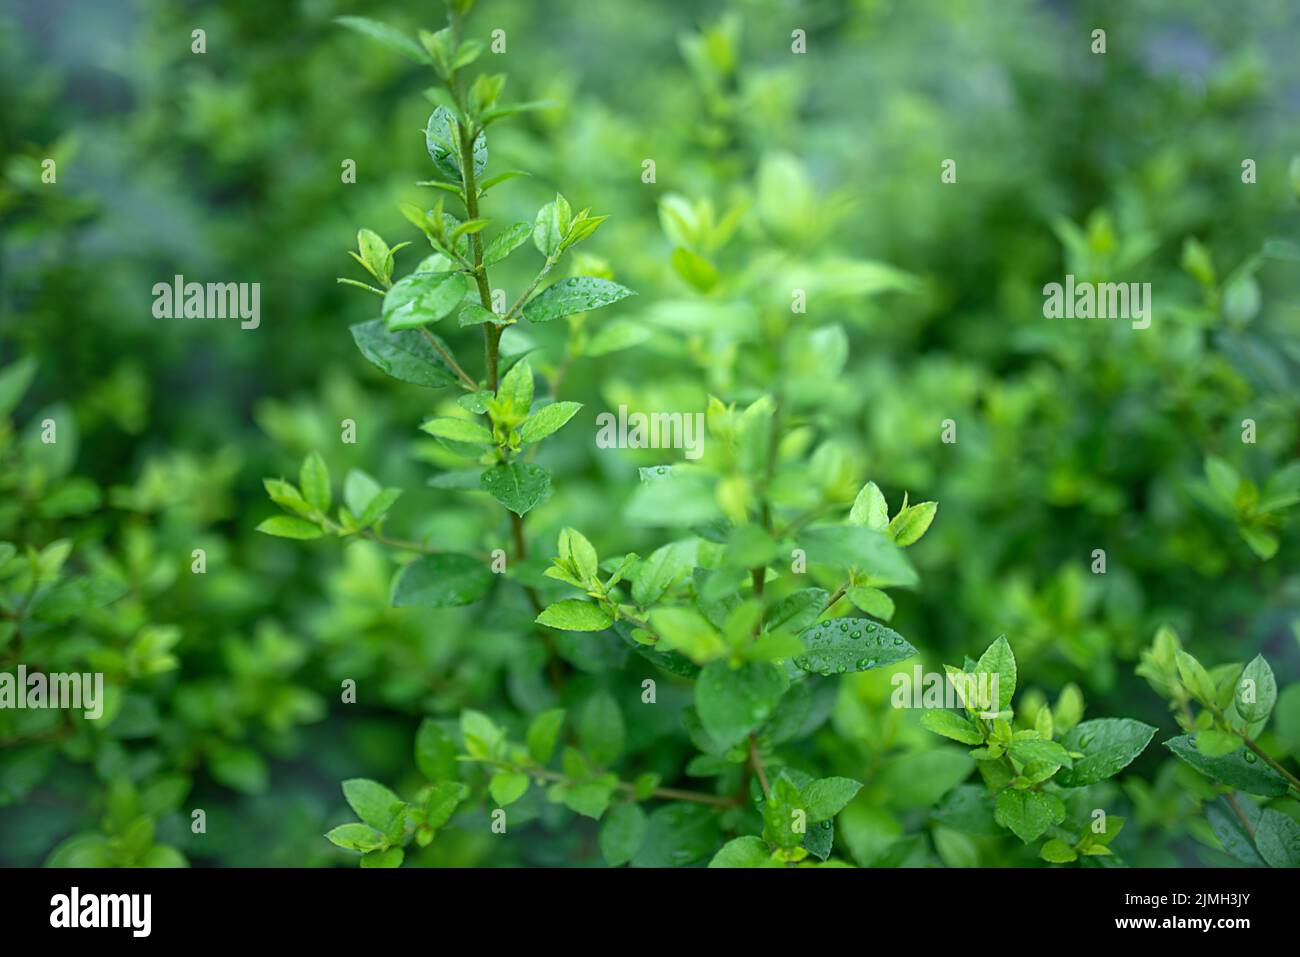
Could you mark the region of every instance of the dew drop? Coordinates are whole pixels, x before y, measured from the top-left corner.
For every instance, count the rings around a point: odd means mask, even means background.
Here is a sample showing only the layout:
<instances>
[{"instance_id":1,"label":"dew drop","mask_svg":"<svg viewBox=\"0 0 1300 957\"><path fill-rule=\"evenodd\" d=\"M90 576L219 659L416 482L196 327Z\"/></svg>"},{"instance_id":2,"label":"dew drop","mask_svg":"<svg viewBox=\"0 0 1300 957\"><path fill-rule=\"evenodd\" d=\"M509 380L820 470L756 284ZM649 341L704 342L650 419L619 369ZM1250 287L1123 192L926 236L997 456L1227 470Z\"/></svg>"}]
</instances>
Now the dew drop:
<instances>
[{"instance_id":1,"label":"dew drop","mask_svg":"<svg viewBox=\"0 0 1300 957\"><path fill-rule=\"evenodd\" d=\"M1257 762L1257 757L1253 752L1247 751L1244 754L1245 761L1248 763L1253 764Z\"/></svg>"},{"instance_id":2,"label":"dew drop","mask_svg":"<svg viewBox=\"0 0 1300 957\"><path fill-rule=\"evenodd\" d=\"M850 634L851 639L855 639L856 640L861 638L861 631L855 631Z\"/></svg>"},{"instance_id":3,"label":"dew drop","mask_svg":"<svg viewBox=\"0 0 1300 957\"><path fill-rule=\"evenodd\" d=\"M839 627L841 632L848 632L848 625L845 623L841 623Z\"/></svg>"}]
</instances>

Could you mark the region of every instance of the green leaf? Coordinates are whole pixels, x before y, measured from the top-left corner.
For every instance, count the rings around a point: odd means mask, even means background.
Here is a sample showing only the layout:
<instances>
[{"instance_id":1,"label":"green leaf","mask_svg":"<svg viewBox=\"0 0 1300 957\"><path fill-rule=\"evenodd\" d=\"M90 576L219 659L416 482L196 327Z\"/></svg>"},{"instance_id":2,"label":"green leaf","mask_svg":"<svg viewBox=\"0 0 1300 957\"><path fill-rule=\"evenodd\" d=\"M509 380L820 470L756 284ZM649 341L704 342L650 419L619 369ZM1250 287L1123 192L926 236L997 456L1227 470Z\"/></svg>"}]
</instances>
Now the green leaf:
<instances>
[{"instance_id":1,"label":"green leaf","mask_svg":"<svg viewBox=\"0 0 1300 957\"><path fill-rule=\"evenodd\" d=\"M767 720L789 685L789 680L781 669L767 662L748 662L733 670L726 661L713 661L704 667L695 685L695 704L704 727L720 747L726 748L738 743Z\"/></svg>"},{"instance_id":2,"label":"green leaf","mask_svg":"<svg viewBox=\"0 0 1300 957\"><path fill-rule=\"evenodd\" d=\"M650 611L650 621L663 646L678 651L697 664L704 664L727 654L728 646L711 624L696 611L685 608L660 608Z\"/></svg>"},{"instance_id":3,"label":"green leaf","mask_svg":"<svg viewBox=\"0 0 1300 957\"><path fill-rule=\"evenodd\" d=\"M462 328L486 324L501 326L505 324L501 316L483 307L477 302L467 300L462 302L457 313L457 323Z\"/></svg>"},{"instance_id":4,"label":"green leaf","mask_svg":"<svg viewBox=\"0 0 1300 957\"><path fill-rule=\"evenodd\" d=\"M895 610L894 600L885 592L871 586L854 585L847 590L846 595L853 605L862 611L884 621L892 620Z\"/></svg>"},{"instance_id":5,"label":"green leaf","mask_svg":"<svg viewBox=\"0 0 1300 957\"><path fill-rule=\"evenodd\" d=\"M1012 757L1023 764L1038 763L1059 767L1070 768L1073 762L1067 749L1059 743L1048 740L1028 738L1012 740L1009 749Z\"/></svg>"},{"instance_id":6,"label":"green leaf","mask_svg":"<svg viewBox=\"0 0 1300 957\"><path fill-rule=\"evenodd\" d=\"M1009 710L1017 684L1017 668L1014 655L1005 637L999 637L986 650L977 663L973 674L989 674L990 687L995 676L997 683L998 705L997 711Z\"/></svg>"},{"instance_id":7,"label":"green leaf","mask_svg":"<svg viewBox=\"0 0 1300 957\"><path fill-rule=\"evenodd\" d=\"M430 781L439 781L455 777L459 771L456 759L458 748L451 736L445 731L431 718L426 717L421 722L416 735L414 749L415 762L421 774Z\"/></svg>"},{"instance_id":8,"label":"green leaf","mask_svg":"<svg viewBox=\"0 0 1300 957\"><path fill-rule=\"evenodd\" d=\"M390 790L377 782L367 779L356 778L343 781L342 788L345 798L354 811L363 822L385 834L393 823L395 817L405 809L406 803Z\"/></svg>"},{"instance_id":9,"label":"green leaf","mask_svg":"<svg viewBox=\"0 0 1300 957\"><path fill-rule=\"evenodd\" d=\"M862 786L861 782L843 777L830 777L812 781L802 789L804 805L809 823L817 823L831 819L843 809L856 795Z\"/></svg>"},{"instance_id":10,"label":"green leaf","mask_svg":"<svg viewBox=\"0 0 1300 957\"><path fill-rule=\"evenodd\" d=\"M638 568L632 587L632 596L637 605L645 607L661 599L670 588L689 574L696 565L698 546L698 539L687 539L670 543L655 550Z\"/></svg>"},{"instance_id":11,"label":"green leaf","mask_svg":"<svg viewBox=\"0 0 1300 957\"><path fill-rule=\"evenodd\" d=\"M804 839L805 834L795 830L796 812L804 812L802 792L789 775L789 769L782 769L771 783L770 793L762 803L761 810L764 823L763 840L780 848L791 849L798 847Z\"/></svg>"},{"instance_id":12,"label":"green leaf","mask_svg":"<svg viewBox=\"0 0 1300 957\"><path fill-rule=\"evenodd\" d=\"M389 331L381 318L351 326L350 330L357 346L366 359L386 374L399 380L424 387L439 388L454 384L458 379L423 332L416 330ZM430 333L426 334L445 349L445 342Z\"/></svg>"},{"instance_id":13,"label":"green leaf","mask_svg":"<svg viewBox=\"0 0 1300 957\"><path fill-rule=\"evenodd\" d=\"M422 63L430 63L431 59L416 41L397 30L383 23L366 18L351 16L334 17L334 22L374 39L395 50L412 60Z\"/></svg>"},{"instance_id":14,"label":"green leaf","mask_svg":"<svg viewBox=\"0 0 1300 957\"><path fill-rule=\"evenodd\" d=\"M0 417L7 416L18 404L28 389L37 371L37 363L34 357L26 356L4 367L0 372Z\"/></svg>"},{"instance_id":15,"label":"green leaf","mask_svg":"<svg viewBox=\"0 0 1300 957\"><path fill-rule=\"evenodd\" d=\"M1078 854L1070 845L1059 839L1046 841L1040 850L1041 858L1050 863L1069 863L1078 859Z\"/></svg>"},{"instance_id":16,"label":"green leaf","mask_svg":"<svg viewBox=\"0 0 1300 957\"><path fill-rule=\"evenodd\" d=\"M497 391L497 399L503 403L508 411L522 417L527 415L532 404L534 395L534 377L529 361L526 356L515 363L503 377Z\"/></svg>"},{"instance_id":17,"label":"green leaf","mask_svg":"<svg viewBox=\"0 0 1300 957\"><path fill-rule=\"evenodd\" d=\"M382 489L369 503L357 518L357 528L364 529L381 520L401 496L403 490L391 487Z\"/></svg>"},{"instance_id":18,"label":"green leaf","mask_svg":"<svg viewBox=\"0 0 1300 957\"><path fill-rule=\"evenodd\" d=\"M909 546L919 539L929 528L937 512L937 502L921 502L900 511L888 525L887 532L897 545L901 547Z\"/></svg>"},{"instance_id":19,"label":"green leaf","mask_svg":"<svg viewBox=\"0 0 1300 957\"><path fill-rule=\"evenodd\" d=\"M1075 726L1061 738L1060 744L1068 751L1082 753L1084 757L1075 759L1073 767L1062 768L1054 778L1054 783L1067 788L1084 787L1112 777L1131 763L1147 746L1156 732L1157 728L1132 719L1101 718L1083 722Z\"/></svg>"},{"instance_id":20,"label":"green leaf","mask_svg":"<svg viewBox=\"0 0 1300 957\"><path fill-rule=\"evenodd\" d=\"M916 655L918 651L896 632L870 619L860 618L837 618L817 623L800 635L807 650L793 662L803 670L825 675L864 671L874 668L888 666Z\"/></svg>"},{"instance_id":21,"label":"green leaf","mask_svg":"<svg viewBox=\"0 0 1300 957\"><path fill-rule=\"evenodd\" d=\"M461 179L458 125L455 115L446 107L438 106L428 118L425 130L426 148L437 170L448 180L457 181ZM488 159L486 133L480 132L473 142L473 171L476 179L480 176L486 166Z\"/></svg>"},{"instance_id":22,"label":"green leaf","mask_svg":"<svg viewBox=\"0 0 1300 957\"><path fill-rule=\"evenodd\" d=\"M599 846L603 857L610 866L617 866L629 862L641 848L648 826L646 815L636 803L616 805L603 820L598 837Z\"/></svg>"},{"instance_id":23,"label":"green leaf","mask_svg":"<svg viewBox=\"0 0 1300 957\"><path fill-rule=\"evenodd\" d=\"M300 471L300 485L303 496L310 505L322 512L329 510L332 498L330 480L328 470L321 456L314 451L305 458Z\"/></svg>"},{"instance_id":24,"label":"green leaf","mask_svg":"<svg viewBox=\"0 0 1300 957\"><path fill-rule=\"evenodd\" d=\"M874 482L867 482L859 492L852 507L848 520L850 524L864 526L873 530L884 532L889 525L888 508L882 492Z\"/></svg>"},{"instance_id":25,"label":"green leaf","mask_svg":"<svg viewBox=\"0 0 1300 957\"><path fill-rule=\"evenodd\" d=\"M305 540L320 538L324 533L317 525L304 519L282 515L266 519L257 526L256 530L260 532L278 537Z\"/></svg>"},{"instance_id":26,"label":"green leaf","mask_svg":"<svg viewBox=\"0 0 1300 957\"><path fill-rule=\"evenodd\" d=\"M1180 648L1174 653L1180 680L1190 695L1204 705L1213 706L1216 697L1214 680L1196 658Z\"/></svg>"},{"instance_id":27,"label":"green leaf","mask_svg":"<svg viewBox=\"0 0 1300 957\"><path fill-rule=\"evenodd\" d=\"M526 733L526 743L529 754L538 764L545 765L553 756L566 713L565 709L560 708L543 711L533 719Z\"/></svg>"},{"instance_id":28,"label":"green leaf","mask_svg":"<svg viewBox=\"0 0 1300 957\"><path fill-rule=\"evenodd\" d=\"M534 323L547 322L559 318L596 309L620 301L636 293L608 280L592 277L575 277L560 280L530 300L523 309L523 316Z\"/></svg>"},{"instance_id":29,"label":"green leaf","mask_svg":"<svg viewBox=\"0 0 1300 957\"><path fill-rule=\"evenodd\" d=\"M549 606L540 613L534 621L539 624L566 631L601 631L613 625L613 616L598 605L578 599L565 599Z\"/></svg>"},{"instance_id":30,"label":"green leaf","mask_svg":"<svg viewBox=\"0 0 1300 957\"><path fill-rule=\"evenodd\" d=\"M529 777L524 773L511 771L500 771L493 775L489 783L489 790L493 799L499 806L504 807L514 803L527 792L530 781Z\"/></svg>"},{"instance_id":31,"label":"green leaf","mask_svg":"<svg viewBox=\"0 0 1300 957\"><path fill-rule=\"evenodd\" d=\"M555 200L542 206L535 217L532 236L535 247L549 259L557 257L561 250L561 246L570 229L572 216L570 206L563 196L557 193Z\"/></svg>"},{"instance_id":32,"label":"green leaf","mask_svg":"<svg viewBox=\"0 0 1300 957\"><path fill-rule=\"evenodd\" d=\"M1257 655L1244 669L1236 685L1235 700L1238 713L1250 724L1262 723L1268 720L1276 703L1278 695L1276 681L1272 669L1262 655Z\"/></svg>"},{"instance_id":33,"label":"green leaf","mask_svg":"<svg viewBox=\"0 0 1300 957\"><path fill-rule=\"evenodd\" d=\"M542 407L522 424L519 430L520 442L525 445L536 442L555 432L566 424L582 407L581 403L561 400Z\"/></svg>"},{"instance_id":34,"label":"green leaf","mask_svg":"<svg viewBox=\"0 0 1300 957\"><path fill-rule=\"evenodd\" d=\"M546 469L535 465L516 461L505 464L499 464L482 472L479 485L500 503L518 516L523 516L547 497L551 486L551 475Z\"/></svg>"},{"instance_id":35,"label":"green leaf","mask_svg":"<svg viewBox=\"0 0 1300 957\"><path fill-rule=\"evenodd\" d=\"M433 608L468 605L483 597L492 587L494 576L483 562L471 556L457 553L442 553L423 556L403 567L394 580L392 592L392 604L399 607L410 606Z\"/></svg>"},{"instance_id":36,"label":"green leaf","mask_svg":"<svg viewBox=\"0 0 1300 957\"><path fill-rule=\"evenodd\" d=\"M995 818L998 823L1011 830L1027 845L1039 837L1051 826L1059 824L1064 820L1066 810L1063 802L1057 797L1039 791L1006 789L997 794Z\"/></svg>"},{"instance_id":37,"label":"green leaf","mask_svg":"<svg viewBox=\"0 0 1300 957\"><path fill-rule=\"evenodd\" d=\"M725 844L714 856L707 867L714 868L753 868L766 866L771 858L768 846L762 839L756 836L744 836L733 839Z\"/></svg>"},{"instance_id":38,"label":"green leaf","mask_svg":"<svg viewBox=\"0 0 1300 957\"><path fill-rule=\"evenodd\" d=\"M467 753L472 757L483 759L495 759L505 743L505 733L485 713L472 709L466 709L461 712L460 721L460 729L465 742Z\"/></svg>"},{"instance_id":39,"label":"green leaf","mask_svg":"<svg viewBox=\"0 0 1300 957\"><path fill-rule=\"evenodd\" d=\"M918 576L900 549L882 533L856 525L814 527L799 534L797 543L806 553L808 562L842 570L855 569L870 577L870 581L863 583L878 586L909 586L917 584Z\"/></svg>"},{"instance_id":40,"label":"green leaf","mask_svg":"<svg viewBox=\"0 0 1300 957\"><path fill-rule=\"evenodd\" d=\"M462 274L453 272L415 272L394 283L385 295L382 311L383 321L389 332L415 328L442 319L460 305L466 293L466 280Z\"/></svg>"},{"instance_id":41,"label":"green leaf","mask_svg":"<svg viewBox=\"0 0 1300 957\"><path fill-rule=\"evenodd\" d=\"M567 527L561 530L559 541L560 556L574 565L582 582L591 582L597 578L599 570L597 553L587 538L575 529Z\"/></svg>"},{"instance_id":42,"label":"green leaf","mask_svg":"<svg viewBox=\"0 0 1300 957\"><path fill-rule=\"evenodd\" d=\"M927 729L956 741L971 745L981 745L984 741L983 735L969 719L953 711L936 709L927 711L922 717L922 723Z\"/></svg>"},{"instance_id":43,"label":"green leaf","mask_svg":"<svg viewBox=\"0 0 1300 957\"><path fill-rule=\"evenodd\" d=\"M382 848L386 842L382 833L364 824L354 822L335 827L324 836L337 846L350 850L366 852Z\"/></svg>"},{"instance_id":44,"label":"green leaf","mask_svg":"<svg viewBox=\"0 0 1300 957\"><path fill-rule=\"evenodd\" d=\"M360 866L364 868L398 868L404 860L404 850L400 847L391 847L385 850L378 850L367 853L360 859Z\"/></svg>"},{"instance_id":45,"label":"green leaf","mask_svg":"<svg viewBox=\"0 0 1300 957\"><path fill-rule=\"evenodd\" d=\"M514 250L527 241L531 234L533 228L532 224L522 222L516 223L493 238L488 244L484 251L483 262L485 266L493 265L507 258Z\"/></svg>"},{"instance_id":46,"label":"green leaf","mask_svg":"<svg viewBox=\"0 0 1300 957\"><path fill-rule=\"evenodd\" d=\"M1265 764L1252 752L1242 749L1228 755L1217 757L1210 757L1201 753L1195 743L1195 734L1186 734L1164 742L1164 746L1186 763L1207 777L1247 793L1269 797L1283 796L1288 792L1287 780Z\"/></svg>"},{"instance_id":47,"label":"green leaf","mask_svg":"<svg viewBox=\"0 0 1300 957\"><path fill-rule=\"evenodd\" d=\"M785 630L801 632L810 626L825 609L829 594L822 588L804 588L791 593L777 602L764 613L763 622L764 629L770 631Z\"/></svg>"},{"instance_id":48,"label":"green leaf","mask_svg":"<svg viewBox=\"0 0 1300 957\"><path fill-rule=\"evenodd\" d=\"M592 357L598 357L638 345L648 340L651 336L651 330L641 324L626 319L616 318L601 325L582 347L581 354Z\"/></svg>"},{"instance_id":49,"label":"green leaf","mask_svg":"<svg viewBox=\"0 0 1300 957\"><path fill-rule=\"evenodd\" d=\"M579 742L586 757L595 765L605 765L616 759L623 750L625 735L625 724L623 714L614 698L607 692L597 691L586 700L575 721Z\"/></svg>"},{"instance_id":50,"label":"green leaf","mask_svg":"<svg viewBox=\"0 0 1300 957\"><path fill-rule=\"evenodd\" d=\"M1256 846L1261 856L1272 868L1300 868L1300 824L1288 815L1267 807L1261 813L1255 835Z\"/></svg>"},{"instance_id":51,"label":"green leaf","mask_svg":"<svg viewBox=\"0 0 1300 957\"><path fill-rule=\"evenodd\" d=\"M600 819L608 807L615 788L614 784L597 781L591 781L569 787L563 793L563 801L566 807L578 814L594 819Z\"/></svg>"},{"instance_id":52,"label":"green leaf","mask_svg":"<svg viewBox=\"0 0 1300 957\"><path fill-rule=\"evenodd\" d=\"M494 445L492 433L480 423L469 419L446 417L436 417L425 422L420 426L421 430L436 437L452 441L481 445Z\"/></svg>"},{"instance_id":53,"label":"green leaf","mask_svg":"<svg viewBox=\"0 0 1300 957\"><path fill-rule=\"evenodd\" d=\"M470 791L468 786L458 781L440 781L432 786L425 807L425 825L433 829L441 827L451 818L457 806L469 796Z\"/></svg>"},{"instance_id":54,"label":"green leaf","mask_svg":"<svg viewBox=\"0 0 1300 957\"><path fill-rule=\"evenodd\" d=\"M1256 848L1252 834L1259 824L1260 810L1254 803L1240 795L1234 800L1249 823L1251 831L1247 831L1237 813L1228 806L1223 797L1204 805L1205 818L1222 845L1225 852L1241 863L1251 867L1261 867L1266 865Z\"/></svg>"}]
</instances>

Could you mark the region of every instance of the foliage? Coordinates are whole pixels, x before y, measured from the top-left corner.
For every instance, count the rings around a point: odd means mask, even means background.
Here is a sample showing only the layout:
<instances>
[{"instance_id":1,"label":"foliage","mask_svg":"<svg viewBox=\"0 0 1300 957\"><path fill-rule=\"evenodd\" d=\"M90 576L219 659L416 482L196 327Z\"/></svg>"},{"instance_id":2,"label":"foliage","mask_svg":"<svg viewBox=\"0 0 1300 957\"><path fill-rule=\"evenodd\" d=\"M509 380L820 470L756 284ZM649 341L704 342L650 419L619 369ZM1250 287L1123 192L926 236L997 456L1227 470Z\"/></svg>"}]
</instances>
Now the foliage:
<instances>
[{"instance_id":1,"label":"foliage","mask_svg":"<svg viewBox=\"0 0 1300 957\"><path fill-rule=\"evenodd\" d=\"M1273 0L1193 10L1172 0L875 4L746 0L715 5L455 2L445 30L420 30L408 5L226 3L203 18L169 0L126 15L110 2L52 24L31 3L0 15L0 216L0 668L103 673L105 712L0 709L0 862L7 864L947 866L1294 866L1300 725L1296 504L1300 499L1295 163L1295 10ZM147 290L179 273L196 280L261 281L262 327L150 316ZM1153 325L1043 319L1042 287L1063 277L1152 281ZM603 448L598 414L702 411L699 458L668 448ZM996 706L895 701L920 676L999 674ZM1110 33L1104 57L1087 49L1095 23ZM194 26L207 28L207 53L190 52ZM807 30L807 54L791 52L792 28ZM1244 156L1258 163L1258 183L1240 181Z\"/></svg>"}]
</instances>

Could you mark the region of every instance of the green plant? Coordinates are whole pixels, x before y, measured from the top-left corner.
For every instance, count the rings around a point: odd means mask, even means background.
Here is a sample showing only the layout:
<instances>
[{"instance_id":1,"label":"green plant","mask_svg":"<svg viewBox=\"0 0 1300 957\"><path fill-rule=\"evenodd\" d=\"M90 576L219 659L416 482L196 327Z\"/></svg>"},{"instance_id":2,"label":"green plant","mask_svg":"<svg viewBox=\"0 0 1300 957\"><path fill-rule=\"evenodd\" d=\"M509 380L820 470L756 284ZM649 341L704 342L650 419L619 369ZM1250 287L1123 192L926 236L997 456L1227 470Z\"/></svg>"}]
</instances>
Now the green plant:
<instances>
[{"instance_id":1,"label":"green plant","mask_svg":"<svg viewBox=\"0 0 1300 957\"><path fill-rule=\"evenodd\" d=\"M1162 742L1166 749L1215 785L1204 807L1205 816L1224 850L1239 862L1251 866L1300 867L1300 825L1293 814L1285 813L1280 802L1290 802L1292 812L1300 798L1300 778L1269 753L1260 741L1278 708L1289 735L1300 726L1300 685L1293 684L1281 693L1269 662L1260 654L1249 662L1224 664L1208 669L1183 647L1175 631L1163 626L1143 654L1137 671L1168 704L1184 734Z\"/></svg>"},{"instance_id":2,"label":"green plant","mask_svg":"<svg viewBox=\"0 0 1300 957\"><path fill-rule=\"evenodd\" d=\"M478 43L461 40L461 18L469 4L452 4L447 29L420 35L420 48L379 24L349 19L346 23L433 65L447 94L426 125L426 144L440 179L428 183L462 202L464 221L446 212L441 198L431 210L403 209L436 251L413 272L393 282L394 248L362 229L354 257L380 286L365 286L383 297L383 318L352 327L361 353L391 376L416 385L462 387L461 413L430 418L421 428L468 464L435 483L444 488L483 490L507 509L515 552L507 566L504 551L450 552L385 534L384 517L400 495L357 469L348 474L336 520L329 471L318 453L305 458L297 484L267 478L267 493L287 513L264 521L258 530L281 537L360 536L416 556L399 570L391 591L394 605L439 608L485 601L510 609L510 590L496 585L496 572L527 597L549 653L552 686L566 693L557 633L603 632L623 659L628 648L667 675L693 681L693 705L682 712L697 754L688 773L716 778L710 792L659 786L662 773L644 772L625 782L610 767L624 750L624 705L600 688L573 695L571 707L545 709L531 719L520 744L487 714L463 710L456 733L426 719L417 738L416 760L427 781L408 803L373 780L346 781L344 794L362 821L329 832L334 843L362 853L365 866L396 866L410 840L426 846L461 802L484 791L500 809L517 803L534 783L545 786L548 800L581 815L604 819L600 846L610 864L647 858L683 864L711 854L724 832L759 831L726 844L714 863L797 862L831 855L833 818L857 793L859 782L785 766L777 745L810 730L811 678L866 671L908 658L916 651L901 635L869 618L835 615L845 600L888 618L893 607L884 588L915 585L919 578L900 550L922 537L935 516L936 503L903 504L892 519L879 488L868 482L840 524L813 524L843 493L845 465L823 478L831 459L806 454L810 430L781 428L778 401L763 394L741 409L711 397L707 414L708 449L701 462L646 468L627 513L655 525L694 526L696 534L661 545L645 559L631 552L604 559L576 528L561 529L555 559L539 578L529 567L524 516L546 498L552 475L526 460L534 447L574 417L580 405L554 399L536 407L534 373L525 357L498 378L502 333L522 318L536 324L580 314L631 295L609 279L582 275L538 289L567 249L592 235L605 218L574 212L561 194L534 218L501 231L487 243L480 199L506 175L481 180L489 157L485 128L517 109L495 106L505 78L481 75L470 85L461 73L481 52ZM487 269L531 239L545 261L510 309L495 314ZM483 326L485 372L476 381L428 326L454 316L460 326ZM799 587L798 577L810 570L839 587ZM485 767L468 773L480 789L467 788L455 759ZM656 678L643 681L642 705L656 704ZM584 598L554 596L556 582L582 593ZM648 816L639 806L646 799L669 802ZM549 767L559 743L568 738L557 770Z\"/></svg>"},{"instance_id":3,"label":"green plant","mask_svg":"<svg viewBox=\"0 0 1300 957\"><path fill-rule=\"evenodd\" d=\"M1005 637L997 639L977 661L967 660L962 668L947 667L947 678L961 699L961 710L929 710L922 719L927 729L970 746L988 793L966 786L953 793L953 807L968 827L987 817L1028 845L1047 835L1038 852L1049 863L1067 863L1094 856L1112 856L1110 845L1125 824L1124 819L1089 806L1085 789L1117 775L1142 753L1158 729L1133 719L1105 718L1083 721L1084 701L1077 686L1067 685L1052 708L1040 696L1022 704L1018 714L1012 705L1018 678L1016 659Z\"/></svg>"}]
</instances>

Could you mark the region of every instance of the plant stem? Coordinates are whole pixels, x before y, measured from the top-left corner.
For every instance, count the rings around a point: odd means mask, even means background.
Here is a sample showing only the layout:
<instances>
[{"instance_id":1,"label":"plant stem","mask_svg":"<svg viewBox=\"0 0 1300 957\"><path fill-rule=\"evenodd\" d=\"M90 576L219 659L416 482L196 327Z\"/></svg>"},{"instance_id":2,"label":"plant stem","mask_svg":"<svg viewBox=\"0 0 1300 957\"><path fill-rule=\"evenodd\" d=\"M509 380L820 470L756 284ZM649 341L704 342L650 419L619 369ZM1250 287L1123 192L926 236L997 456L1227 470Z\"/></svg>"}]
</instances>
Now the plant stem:
<instances>
[{"instance_id":1,"label":"plant stem","mask_svg":"<svg viewBox=\"0 0 1300 957\"><path fill-rule=\"evenodd\" d=\"M431 345L448 364L458 377L463 388L471 392L478 391L478 385L462 368L451 353L443 347L439 341L425 327L419 327L420 331Z\"/></svg>"},{"instance_id":2,"label":"plant stem","mask_svg":"<svg viewBox=\"0 0 1300 957\"><path fill-rule=\"evenodd\" d=\"M655 787L650 793L650 797L699 803L721 808L731 807L739 803L738 798L672 788ZM519 767L502 762L487 762L519 773L523 773L538 779L572 784L572 779L562 773L544 768ZM621 792L636 794L636 789L631 783L620 781L615 786Z\"/></svg>"},{"instance_id":3,"label":"plant stem","mask_svg":"<svg viewBox=\"0 0 1300 957\"><path fill-rule=\"evenodd\" d=\"M1300 792L1300 778L1298 778L1270 756L1250 737L1242 731L1236 731L1248 748L1258 756L1271 768L1286 779L1295 791Z\"/></svg>"},{"instance_id":4,"label":"plant stem","mask_svg":"<svg viewBox=\"0 0 1300 957\"><path fill-rule=\"evenodd\" d=\"M1250 824L1241 807L1232 793L1225 793L1224 798L1240 822L1243 828L1251 839L1254 840L1254 829Z\"/></svg>"}]
</instances>

